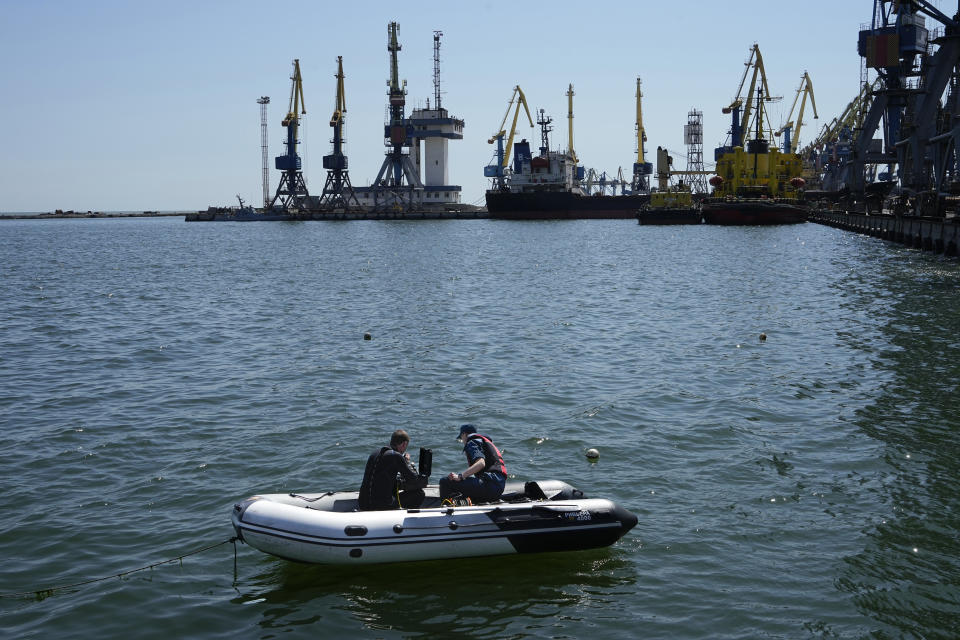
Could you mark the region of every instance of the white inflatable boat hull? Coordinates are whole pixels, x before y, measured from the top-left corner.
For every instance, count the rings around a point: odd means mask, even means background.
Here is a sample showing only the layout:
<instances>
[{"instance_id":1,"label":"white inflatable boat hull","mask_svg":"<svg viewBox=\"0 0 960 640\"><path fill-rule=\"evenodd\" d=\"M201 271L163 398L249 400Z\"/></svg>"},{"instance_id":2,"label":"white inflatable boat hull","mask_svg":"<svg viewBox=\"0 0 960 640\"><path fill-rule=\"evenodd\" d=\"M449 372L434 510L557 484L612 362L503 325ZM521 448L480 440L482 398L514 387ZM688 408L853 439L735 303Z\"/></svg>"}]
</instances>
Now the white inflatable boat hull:
<instances>
[{"instance_id":1,"label":"white inflatable boat hull","mask_svg":"<svg viewBox=\"0 0 960 640\"><path fill-rule=\"evenodd\" d=\"M565 483L554 481L535 485L536 498L527 497L522 490L505 492L504 497L511 500L481 505L382 511L356 511L356 492L317 494L278 494L254 496L234 505L232 521L239 538L256 549L284 559L319 564L368 564L595 548L612 544L637 524L637 516L609 500L587 498ZM425 505L438 502L436 487L428 487Z\"/></svg>"}]
</instances>

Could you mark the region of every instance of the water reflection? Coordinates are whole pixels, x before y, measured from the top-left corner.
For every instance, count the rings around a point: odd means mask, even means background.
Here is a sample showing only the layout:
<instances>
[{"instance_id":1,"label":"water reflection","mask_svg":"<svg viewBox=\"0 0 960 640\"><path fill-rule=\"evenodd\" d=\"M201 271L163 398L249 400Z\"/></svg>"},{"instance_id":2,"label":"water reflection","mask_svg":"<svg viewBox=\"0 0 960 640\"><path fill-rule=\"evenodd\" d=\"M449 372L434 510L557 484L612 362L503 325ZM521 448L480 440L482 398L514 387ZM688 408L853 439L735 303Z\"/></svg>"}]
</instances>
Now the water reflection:
<instances>
[{"instance_id":1,"label":"water reflection","mask_svg":"<svg viewBox=\"0 0 960 640\"><path fill-rule=\"evenodd\" d=\"M263 631L317 623L336 626L327 632L337 635L367 631L388 635L503 637L510 635L557 635L562 625L582 619L593 609L615 610L619 595L631 591L636 580L635 565L614 548L587 552L559 554L543 554L343 568L308 565L277 561L267 570L248 581L251 586L237 603L266 601L260 625Z\"/></svg>"},{"instance_id":2,"label":"water reflection","mask_svg":"<svg viewBox=\"0 0 960 640\"><path fill-rule=\"evenodd\" d=\"M845 559L836 581L838 588L851 594L859 610L883 625L911 637L955 637L955 627L960 618L960 396L956 393L960 384L960 301L956 295L960 285L960 267L931 257L922 257L911 263L886 261L873 276L876 305L888 316L881 330L883 339L873 347L873 368L890 379L875 396L875 402L859 412L855 421L866 434L886 444L885 461L891 473L881 480L877 502L889 506L866 530L863 550Z\"/></svg>"}]
</instances>

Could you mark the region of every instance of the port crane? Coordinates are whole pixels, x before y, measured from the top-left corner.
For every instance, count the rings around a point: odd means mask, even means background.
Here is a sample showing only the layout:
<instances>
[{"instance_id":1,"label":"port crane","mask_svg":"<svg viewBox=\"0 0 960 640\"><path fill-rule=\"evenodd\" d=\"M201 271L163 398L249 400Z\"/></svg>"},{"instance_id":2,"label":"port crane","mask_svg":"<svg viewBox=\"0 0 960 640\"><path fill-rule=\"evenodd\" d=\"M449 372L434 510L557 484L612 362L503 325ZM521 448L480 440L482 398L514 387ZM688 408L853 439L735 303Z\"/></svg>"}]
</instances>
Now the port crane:
<instances>
[{"instance_id":1,"label":"port crane","mask_svg":"<svg viewBox=\"0 0 960 640\"><path fill-rule=\"evenodd\" d=\"M872 82L863 84L859 92L847 105L842 113L823 126L817 137L798 152L803 161L804 171L803 176L809 184L814 185L825 191L834 191L839 188L840 174L850 157L851 146L854 141L856 133L860 131L863 118L872 103L874 91L881 88L879 77Z\"/></svg>"},{"instance_id":2,"label":"port crane","mask_svg":"<svg viewBox=\"0 0 960 640\"><path fill-rule=\"evenodd\" d=\"M520 86L516 84L498 131L488 140L489 144L497 143L497 164L488 165L484 170L484 176L494 178L494 189L501 190L505 188L504 178L515 136L517 123L522 105L531 127L534 127L533 122L525 96ZM513 107L514 113L509 135L504 127ZM504 147L504 140L506 136L506 147Z\"/></svg>"},{"instance_id":3,"label":"port crane","mask_svg":"<svg viewBox=\"0 0 960 640\"><path fill-rule=\"evenodd\" d=\"M346 107L342 56L337 56L337 64L335 106L330 122L330 126L333 130L332 153L323 157L323 166L327 171L327 179L320 200L319 205L322 210L340 210L347 211L353 208L359 208L359 202L354 192L349 178L347 158L343 151L344 139L343 133L345 122Z\"/></svg>"},{"instance_id":4,"label":"port crane","mask_svg":"<svg viewBox=\"0 0 960 640\"><path fill-rule=\"evenodd\" d=\"M627 187L631 184L625 181L622 167L618 167L617 178L617 183L620 188L620 195L627 195Z\"/></svg>"},{"instance_id":5,"label":"port crane","mask_svg":"<svg viewBox=\"0 0 960 640\"><path fill-rule=\"evenodd\" d=\"M873 93L873 100L851 145L849 159L841 169L836 190L850 192L850 205L858 207L889 187L895 191L894 211L920 216L944 216L948 209L956 210L955 195L960 189L960 89L957 70L960 65L960 16L949 17L927 0L874 0L872 26L859 32L858 51L868 68L875 70L882 83ZM868 179L877 165L888 165L886 184L870 184ZM926 26L928 19L943 26L944 36L940 37ZM879 132L883 140L874 137Z\"/></svg>"},{"instance_id":6,"label":"port crane","mask_svg":"<svg viewBox=\"0 0 960 640\"><path fill-rule=\"evenodd\" d=\"M642 112L642 102L641 79L637 76L636 93L636 116L637 160L633 166L633 181L631 185L631 191L634 193L645 193L649 191L649 177L652 173L652 163L646 162L644 144L647 138L643 125Z\"/></svg>"},{"instance_id":7,"label":"port crane","mask_svg":"<svg viewBox=\"0 0 960 640\"><path fill-rule=\"evenodd\" d=\"M395 21L388 24L388 40L387 47L390 57L390 76L387 82L388 89L389 121L384 130L385 144L389 149L375 181L375 187L385 187L392 195L385 204L396 207L406 200L407 206L413 206L413 189L424 188L418 172L413 164L408 153L404 153L404 148L409 148L412 141L412 127L405 118L406 80L399 80L398 63L398 53L402 48L399 43L397 33L399 25Z\"/></svg>"},{"instance_id":8,"label":"port crane","mask_svg":"<svg viewBox=\"0 0 960 640\"><path fill-rule=\"evenodd\" d=\"M586 195L593 195L593 188L595 180L598 177L596 171L591 167L586 170L586 176L583 182L583 190Z\"/></svg>"},{"instance_id":9,"label":"port crane","mask_svg":"<svg viewBox=\"0 0 960 640\"><path fill-rule=\"evenodd\" d=\"M754 96L761 95L763 101L770 102L779 100L779 97L773 97L769 89L762 56L758 44L754 44L751 48L749 57L739 84L735 97L729 106L723 108L723 113L732 115L729 147L724 147L724 152L729 152L734 147L743 146L751 132L755 129L762 136L762 125L763 115L767 110L760 108L754 113ZM751 79L747 92L743 93L744 85L749 74ZM771 133L774 129L769 123L769 119L767 115L767 128ZM752 118L761 120L753 127ZM757 85L759 79L761 94L757 93ZM721 154L721 148L716 151Z\"/></svg>"},{"instance_id":10,"label":"port crane","mask_svg":"<svg viewBox=\"0 0 960 640\"><path fill-rule=\"evenodd\" d=\"M803 117L807 99L809 97L814 114L814 118L818 119L812 82L806 70L802 77L787 118L787 123L774 134L778 136L783 136L782 143L782 153L797 153L800 131L803 124ZM795 123L792 119L799 99L800 107Z\"/></svg>"},{"instance_id":11,"label":"port crane","mask_svg":"<svg viewBox=\"0 0 960 640\"><path fill-rule=\"evenodd\" d=\"M275 157L275 167L282 172L281 179L269 208L280 208L287 212L302 213L309 208L309 194L301 171L302 163L297 151L300 116L306 114L303 92L303 83L298 58L293 63L293 74L291 78L291 88L288 112L282 121L282 126L287 129L286 154Z\"/></svg>"}]
</instances>

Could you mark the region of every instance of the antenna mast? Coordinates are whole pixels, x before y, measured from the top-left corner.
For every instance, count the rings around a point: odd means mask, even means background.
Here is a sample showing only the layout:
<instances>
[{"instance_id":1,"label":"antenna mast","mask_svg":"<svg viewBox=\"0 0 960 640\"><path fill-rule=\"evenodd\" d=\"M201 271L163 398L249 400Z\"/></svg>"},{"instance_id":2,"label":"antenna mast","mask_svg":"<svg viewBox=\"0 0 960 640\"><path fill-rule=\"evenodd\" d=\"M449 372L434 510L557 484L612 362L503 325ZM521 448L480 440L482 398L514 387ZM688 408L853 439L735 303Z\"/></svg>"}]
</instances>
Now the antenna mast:
<instances>
[{"instance_id":1,"label":"antenna mast","mask_svg":"<svg viewBox=\"0 0 960 640\"><path fill-rule=\"evenodd\" d=\"M268 137L267 114L267 106L270 102L269 96L263 96L256 101L260 105L261 127L262 172L262 180L263 202L264 209L269 208L270 202L269 177L268 154Z\"/></svg>"},{"instance_id":2,"label":"antenna mast","mask_svg":"<svg viewBox=\"0 0 960 640\"><path fill-rule=\"evenodd\" d=\"M441 107L440 74L440 48L441 44L440 40L443 34L442 31L434 31L433 77L435 104L435 109L439 111Z\"/></svg>"}]
</instances>

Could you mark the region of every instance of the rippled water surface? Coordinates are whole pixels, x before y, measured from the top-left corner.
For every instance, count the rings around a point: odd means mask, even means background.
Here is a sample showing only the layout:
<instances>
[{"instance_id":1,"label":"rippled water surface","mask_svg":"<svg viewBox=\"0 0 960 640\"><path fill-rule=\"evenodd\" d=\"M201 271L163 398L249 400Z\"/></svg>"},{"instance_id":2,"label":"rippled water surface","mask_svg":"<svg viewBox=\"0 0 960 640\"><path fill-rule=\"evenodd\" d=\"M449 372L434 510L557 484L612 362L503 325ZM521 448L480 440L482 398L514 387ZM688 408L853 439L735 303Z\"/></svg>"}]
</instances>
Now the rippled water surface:
<instances>
[{"instance_id":1,"label":"rippled water surface","mask_svg":"<svg viewBox=\"0 0 960 640\"><path fill-rule=\"evenodd\" d=\"M814 224L765 228L641 227L629 221L511 222L496 221L200 224L164 219L5 221L0 224L0 575L0 635L22 638L528 637L535 638L948 638L960 620L960 299L960 267L957 262ZM641 515L639 525L614 547L591 552L408 564L345 570L293 564L238 545L236 575L230 543L128 576L25 598L5 596L117 574L228 540L231 504L252 493L356 488L366 455L400 426L434 452L434 474L463 468L455 425L474 421L503 448L511 476L565 479L592 495L612 498ZM594 465L582 456L588 446L602 452Z\"/></svg>"}]
</instances>

